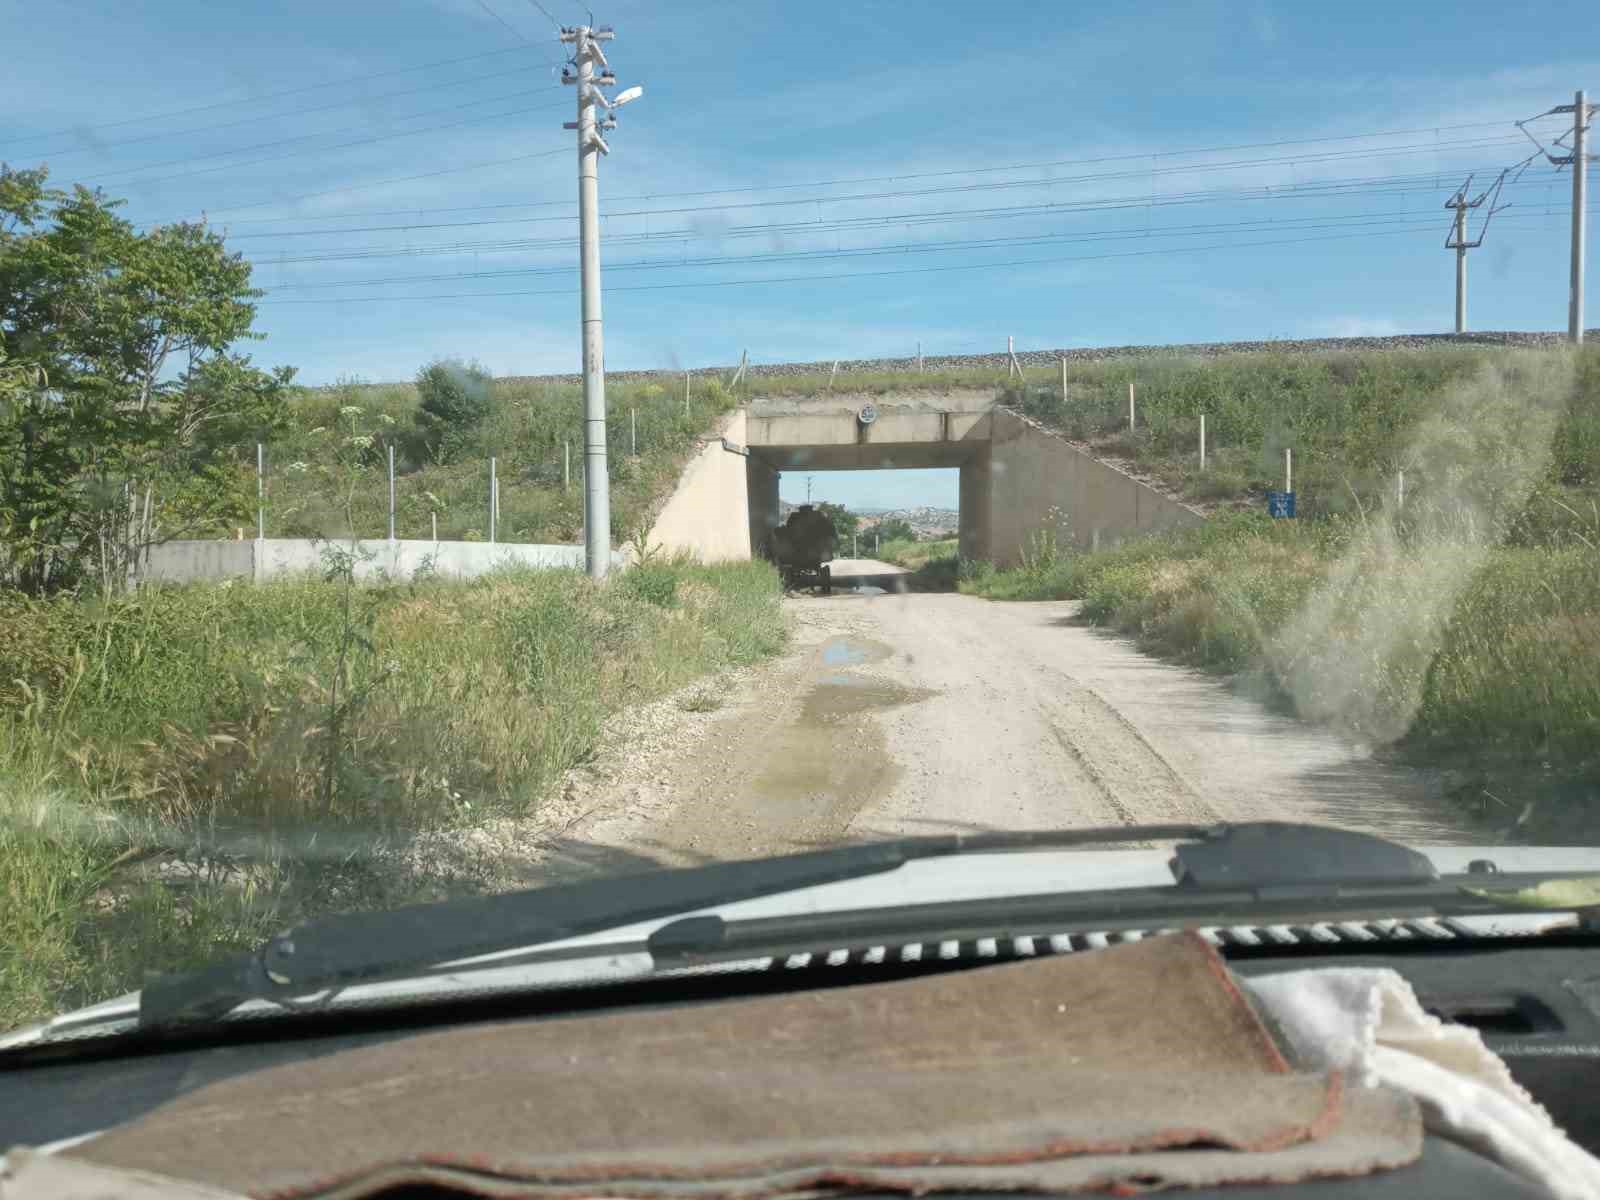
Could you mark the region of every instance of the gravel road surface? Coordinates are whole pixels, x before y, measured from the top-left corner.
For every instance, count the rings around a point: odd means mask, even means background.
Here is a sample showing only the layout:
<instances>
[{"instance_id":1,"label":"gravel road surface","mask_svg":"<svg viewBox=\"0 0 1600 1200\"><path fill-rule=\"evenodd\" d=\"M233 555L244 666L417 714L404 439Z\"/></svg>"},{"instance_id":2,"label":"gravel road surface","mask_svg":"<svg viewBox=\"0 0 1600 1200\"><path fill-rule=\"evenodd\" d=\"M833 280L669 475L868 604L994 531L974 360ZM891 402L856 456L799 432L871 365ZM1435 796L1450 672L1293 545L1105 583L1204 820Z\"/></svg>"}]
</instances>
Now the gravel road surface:
<instances>
[{"instance_id":1,"label":"gravel road surface","mask_svg":"<svg viewBox=\"0 0 1600 1200\"><path fill-rule=\"evenodd\" d=\"M870 587L785 598L793 642L779 659L626 715L618 745L575 774L549 818L561 822L556 854L579 866L613 869L634 861L685 863L780 853L848 839L960 830L1262 819L1320 821L1415 841L1462 842L1471 836L1435 798L1425 773L1384 763L1334 735L1273 711L1217 679L1148 658L1120 639L1077 623L1072 603L1000 603L954 594L899 594ZM836 577L853 573L882 582L896 567L858 559L835 565ZM544 854L537 874L548 879L552 855Z\"/></svg>"}]
</instances>

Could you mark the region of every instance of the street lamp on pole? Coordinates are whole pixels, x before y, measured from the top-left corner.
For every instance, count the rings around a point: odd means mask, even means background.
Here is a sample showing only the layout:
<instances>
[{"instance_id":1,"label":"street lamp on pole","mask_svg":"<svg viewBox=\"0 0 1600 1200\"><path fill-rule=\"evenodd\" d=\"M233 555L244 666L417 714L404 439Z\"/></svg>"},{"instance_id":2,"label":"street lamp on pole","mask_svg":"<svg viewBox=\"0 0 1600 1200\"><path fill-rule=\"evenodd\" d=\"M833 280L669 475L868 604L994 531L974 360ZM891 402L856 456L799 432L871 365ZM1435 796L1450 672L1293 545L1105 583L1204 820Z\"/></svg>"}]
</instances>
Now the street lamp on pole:
<instances>
[{"instance_id":1,"label":"street lamp on pole","mask_svg":"<svg viewBox=\"0 0 1600 1200\"><path fill-rule=\"evenodd\" d=\"M602 133L615 129L614 110L640 97L643 88L635 86L609 100L600 89L617 84L601 45L615 36L610 27L562 27L560 39L573 46L572 60L563 71L562 82L577 87L577 120L564 124L578 133L580 232L582 355L585 439L584 481L586 563L590 578L604 579L610 564L610 522L598 218L598 157L611 151ZM597 116L597 108L606 110L603 119Z\"/></svg>"}]
</instances>

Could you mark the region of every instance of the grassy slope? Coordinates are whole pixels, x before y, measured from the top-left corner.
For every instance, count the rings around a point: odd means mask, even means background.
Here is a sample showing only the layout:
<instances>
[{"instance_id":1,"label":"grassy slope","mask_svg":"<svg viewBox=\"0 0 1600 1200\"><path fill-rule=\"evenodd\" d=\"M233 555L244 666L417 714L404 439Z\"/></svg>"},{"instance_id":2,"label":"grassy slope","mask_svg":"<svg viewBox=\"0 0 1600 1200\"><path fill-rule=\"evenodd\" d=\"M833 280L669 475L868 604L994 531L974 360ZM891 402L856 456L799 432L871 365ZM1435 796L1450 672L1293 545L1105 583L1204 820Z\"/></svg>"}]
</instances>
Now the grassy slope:
<instances>
[{"instance_id":1,"label":"grassy slope","mask_svg":"<svg viewBox=\"0 0 1600 1200\"><path fill-rule=\"evenodd\" d=\"M1268 489L1283 487L1284 448L1293 448L1296 491L1305 516L1353 511L1393 492L1397 470L1408 469L1408 494L1424 484L1428 462L1417 462L1417 431L1486 372L1549 356L1549 352L1463 346L1421 350L1314 353L1251 353L1209 359L1155 358L1069 366L1064 395L1058 371L1047 379L1031 372L1024 383L1006 388L1005 402L1106 457L1116 459L1189 500L1222 504L1257 503ZM1562 420L1547 436L1553 458L1540 492L1590 515L1600 493L1600 351L1589 347L1581 357ZM1535 537L1569 522L1552 501L1537 505ZM1207 415L1207 470L1198 469L1199 414ZM1137 427L1127 430L1128 384L1135 384ZM1475 432L1490 437L1497 431L1486 425Z\"/></svg>"},{"instance_id":2,"label":"grassy slope","mask_svg":"<svg viewBox=\"0 0 1600 1200\"><path fill-rule=\"evenodd\" d=\"M505 541L570 543L581 539L583 514L583 439L581 391L574 385L497 379L491 385L492 412L461 453L444 464L415 431L417 395L412 384L349 384L300 392L293 401L287 429L268 443L267 535L385 537L387 530L386 453L391 442L397 450L396 533L401 538L429 538L435 514L440 538L477 540L487 537L488 458L495 455L502 502L496 537ZM686 413L681 395L654 384L622 383L607 390L613 538L621 542L649 523L658 502L669 493L693 444L733 407L733 398L713 379L697 385ZM241 453L239 472L253 476L254 449ZM570 444L570 486L564 483L564 458ZM629 453L636 428L638 454ZM247 489L253 507L253 477Z\"/></svg>"},{"instance_id":3,"label":"grassy slope","mask_svg":"<svg viewBox=\"0 0 1600 1200\"><path fill-rule=\"evenodd\" d=\"M154 590L108 602L0 600L0 775L0 1028L139 985L142 970L177 968L253 940L307 912L395 902L477 882L435 876L404 853L415 834L531 812L562 770L592 753L606 716L714 670L771 654L783 641L776 576L764 563L708 567L657 563L638 567L603 588L568 572L506 573L465 584L432 582L350 592L334 583L304 580L248 587L206 586ZM335 680L347 709L336 741L327 733ZM181 890L155 880L155 863L188 879Z\"/></svg>"},{"instance_id":4,"label":"grassy slope","mask_svg":"<svg viewBox=\"0 0 1600 1200\"><path fill-rule=\"evenodd\" d=\"M957 554L958 540L954 538L933 540L892 540L881 544L876 556L881 560L912 570L921 570L931 561L952 558Z\"/></svg>"}]
</instances>

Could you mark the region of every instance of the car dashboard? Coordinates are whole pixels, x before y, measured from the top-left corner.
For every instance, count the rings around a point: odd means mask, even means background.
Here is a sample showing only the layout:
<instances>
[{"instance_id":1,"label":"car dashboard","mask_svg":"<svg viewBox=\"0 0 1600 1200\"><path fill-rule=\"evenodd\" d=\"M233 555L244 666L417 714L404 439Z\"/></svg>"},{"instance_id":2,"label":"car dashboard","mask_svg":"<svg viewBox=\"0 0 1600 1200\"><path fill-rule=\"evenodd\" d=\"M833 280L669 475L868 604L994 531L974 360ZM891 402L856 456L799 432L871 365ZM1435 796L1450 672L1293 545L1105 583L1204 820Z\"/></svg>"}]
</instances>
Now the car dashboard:
<instances>
[{"instance_id":1,"label":"car dashboard","mask_svg":"<svg viewBox=\"0 0 1600 1200\"><path fill-rule=\"evenodd\" d=\"M1138 934L981 936L927 944L914 956L901 947L820 948L781 955L743 969L675 973L641 982L352 1016L306 1015L288 1021L223 1030L206 1042L152 1043L86 1053L83 1046L17 1059L0 1070L0 1131L5 1145L41 1146L73 1139L134 1119L164 1102L230 1077L468 1022L546 1020L579 1012L615 1011L629 1006L698 1004L748 995L856 985L938 971L967 970L1038 954L1087 953ZM1440 1018L1473 1027L1506 1063L1512 1075L1579 1146L1600 1154L1600 1023L1600 938L1574 930L1527 937L1471 937L1437 924L1393 923L1331 931L1289 927L1277 938L1262 930L1207 930L1232 970L1241 977L1324 967L1381 967L1395 970L1410 983L1426 1009ZM1430 1135L1421 1161L1401 1170L1362 1178L1251 1188L1253 1196L1393 1195L1436 1196L1541 1194L1468 1150Z\"/></svg>"}]
</instances>

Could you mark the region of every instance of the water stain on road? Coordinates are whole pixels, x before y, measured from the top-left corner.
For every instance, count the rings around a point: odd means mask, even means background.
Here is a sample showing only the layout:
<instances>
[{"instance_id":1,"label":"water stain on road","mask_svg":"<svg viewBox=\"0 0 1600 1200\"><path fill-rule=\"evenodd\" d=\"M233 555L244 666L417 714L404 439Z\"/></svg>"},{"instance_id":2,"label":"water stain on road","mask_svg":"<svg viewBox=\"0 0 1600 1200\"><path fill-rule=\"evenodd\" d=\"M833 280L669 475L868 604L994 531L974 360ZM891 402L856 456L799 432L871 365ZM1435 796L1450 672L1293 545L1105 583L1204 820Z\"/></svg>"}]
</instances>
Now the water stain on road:
<instances>
[{"instance_id":1,"label":"water stain on road","mask_svg":"<svg viewBox=\"0 0 1600 1200\"><path fill-rule=\"evenodd\" d=\"M664 844L682 846L703 857L730 858L802 849L843 840L859 811L887 795L904 774L889 753L878 714L920 701L935 693L870 674L871 665L894 659L896 651L882 641L840 633L819 644L781 685L789 691L772 720L753 727L745 714L730 713L708 731L704 746L682 766L679 807L660 836Z\"/></svg>"},{"instance_id":2,"label":"water stain on road","mask_svg":"<svg viewBox=\"0 0 1600 1200\"><path fill-rule=\"evenodd\" d=\"M828 823L847 822L864 803L879 798L897 779L901 770L887 755L882 729L870 718L873 713L922 700L935 693L846 670L832 670L818 677L801 703L797 719L782 730L752 788L754 795L780 801L817 803L826 811ZM886 660L894 653L888 645L868 639L837 637L824 644L819 655L825 664L836 667Z\"/></svg>"}]
</instances>

